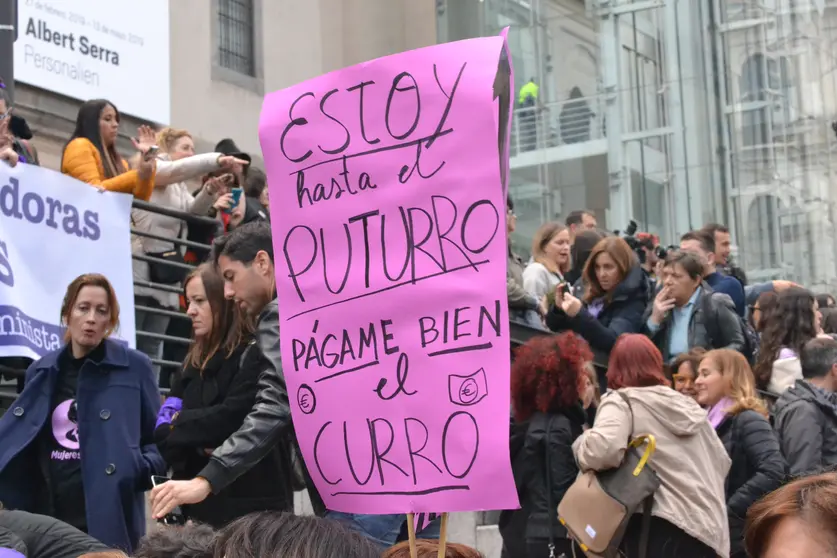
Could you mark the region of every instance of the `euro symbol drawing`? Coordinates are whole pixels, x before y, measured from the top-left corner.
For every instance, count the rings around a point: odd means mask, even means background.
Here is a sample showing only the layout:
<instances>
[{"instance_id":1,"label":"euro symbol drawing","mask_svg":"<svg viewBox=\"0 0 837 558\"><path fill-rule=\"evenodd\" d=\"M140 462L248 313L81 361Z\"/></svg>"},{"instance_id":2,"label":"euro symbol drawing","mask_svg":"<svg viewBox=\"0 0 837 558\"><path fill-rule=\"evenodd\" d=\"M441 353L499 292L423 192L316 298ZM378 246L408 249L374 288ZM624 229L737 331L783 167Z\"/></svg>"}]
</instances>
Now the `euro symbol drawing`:
<instances>
[{"instance_id":1,"label":"euro symbol drawing","mask_svg":"<svg viewBox=\"0 0 837 558\"><path fill-rule=\"evenodd\" d=\"M316 397L311 387L306 384L302 384L298 389L297 396L297 402L300 409L304 414L312 414L316 407Z\"/></svg>"},{"instance_id":2,"label":"euro symbol drawing","mask_svg":"<svg viewBox=\"0 0 837 558\"><path fill-rule=\"evenodd\" d=\"M453 374L449 376L449 396L452 403L459 406L472 406L478 403L488 395L487 380L484 369L482 368L470 375L455 375Z\"/></svg>"}]
</instances>

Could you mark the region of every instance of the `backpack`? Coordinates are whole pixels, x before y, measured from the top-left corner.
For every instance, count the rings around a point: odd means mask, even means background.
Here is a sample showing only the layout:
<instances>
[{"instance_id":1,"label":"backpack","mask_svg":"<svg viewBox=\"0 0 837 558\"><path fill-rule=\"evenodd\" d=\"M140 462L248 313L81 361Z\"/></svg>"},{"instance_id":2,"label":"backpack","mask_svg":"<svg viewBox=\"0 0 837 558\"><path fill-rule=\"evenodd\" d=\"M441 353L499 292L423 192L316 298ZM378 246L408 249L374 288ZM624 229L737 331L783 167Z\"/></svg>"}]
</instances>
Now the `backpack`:
<instances>
[{"instance_id":1,"label":"backpack","mask_svg":"<svg viewBox=\"0 0 837 558\"><path fill-rule=\"evenodd\" d=\"M752 367L755 363L758 356L760 345L760 339L757 332L753 329L747 321L736 312L733 312L738 320L744 336L744 347L741 351ZM718 323L717 308L711 299L714 293L701 297L702 308L704 315L708 317L705 321L705 326L708 334L713 344L722 337Z\"/></svg>"}]
</instances>

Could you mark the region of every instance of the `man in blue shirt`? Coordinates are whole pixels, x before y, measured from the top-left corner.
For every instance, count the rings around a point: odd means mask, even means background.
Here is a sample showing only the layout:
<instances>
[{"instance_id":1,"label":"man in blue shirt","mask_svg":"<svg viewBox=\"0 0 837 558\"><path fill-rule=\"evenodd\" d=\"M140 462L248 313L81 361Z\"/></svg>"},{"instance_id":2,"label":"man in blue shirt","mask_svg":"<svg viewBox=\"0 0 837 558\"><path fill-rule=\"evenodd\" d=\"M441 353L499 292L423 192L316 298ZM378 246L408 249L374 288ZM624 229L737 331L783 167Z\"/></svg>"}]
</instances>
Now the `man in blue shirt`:
<instances>
[{"instance_id":1,"label":"man in blue shirt","mask_svg":"<svg viewBox=\"0 0 837 558\"><path fill-rule=\"evenodd\" d=\"M705 263L697 253L685 251L673 251L667 256L662 274L663 286L652 304L646 311L645 331L656 344L666 363L696 346L707 350L725 348L741 352L745 347L745 340L740 318L736 315L731 302L727 296L713 296L711 289L702 280Z\"/></svg>"},{"instance_id":2,"label":"man in blue shirt","mask_svg":"<svg viewBox=\"0 0 837 558\"><path fill-rule=\"evenodd\" d=\"M690 231L682 236L680 246L681 250L693 252L699 254L704 261L704 281L716 292L727 294L732 300L735 305L736 311L740 316L744 317L746 308L744 289L740 282L735 278L724 275L717 271L716 266L715 241L714 236L706 230Z\"/></svg>"}]
</instances>

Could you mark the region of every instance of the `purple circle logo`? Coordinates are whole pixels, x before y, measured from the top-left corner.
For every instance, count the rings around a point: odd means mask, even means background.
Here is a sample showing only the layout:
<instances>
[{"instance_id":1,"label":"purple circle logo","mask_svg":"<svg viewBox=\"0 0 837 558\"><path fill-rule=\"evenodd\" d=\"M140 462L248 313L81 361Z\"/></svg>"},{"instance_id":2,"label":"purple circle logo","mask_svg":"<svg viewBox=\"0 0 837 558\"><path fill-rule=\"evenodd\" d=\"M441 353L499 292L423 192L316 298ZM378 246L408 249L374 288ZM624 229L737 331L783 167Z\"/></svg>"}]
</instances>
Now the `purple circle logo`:
<instances>
[{"instance_id":1,"label":"purple circle logo","mask_svg":"<svg viewBox=\"0 0 837 558\"><path fill-rule=\"evenodd\" d=\"M63 402L57 406L52 415L52 426L53 434L57 442L63 447L69 450L80 450L78 434L78 420L76 403L74 399L70 399Z\"/></svg>"}]
</instances>

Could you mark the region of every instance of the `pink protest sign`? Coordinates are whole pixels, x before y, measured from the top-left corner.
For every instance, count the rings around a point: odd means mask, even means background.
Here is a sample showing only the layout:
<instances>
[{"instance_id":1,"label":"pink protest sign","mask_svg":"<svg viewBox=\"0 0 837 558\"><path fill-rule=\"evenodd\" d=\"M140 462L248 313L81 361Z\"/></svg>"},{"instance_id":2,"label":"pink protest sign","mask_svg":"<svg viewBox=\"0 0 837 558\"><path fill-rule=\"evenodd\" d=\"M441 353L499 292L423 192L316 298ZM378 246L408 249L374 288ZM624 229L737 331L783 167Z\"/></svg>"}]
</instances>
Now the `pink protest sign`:
<instances>
[{"instance_id":1,"label":"pink protest sign","mask_svg":"<svg viewBox=\"0 0 837 558\"><path fill-rule=\"evenodd\" d=\"M497 108L495 88L499 71L508 82L508 62L500 63L504 40L498 37L440 45L383 58L326 75L266 96L261 117L260 138L268 175L280 316L282 358L296 432L306 465L328 509L359 513L437 512L514 508L519 506L509 459L510 352L506 286L506 205L500 170L509 106Z\"/></svg>"}]
</instances>

